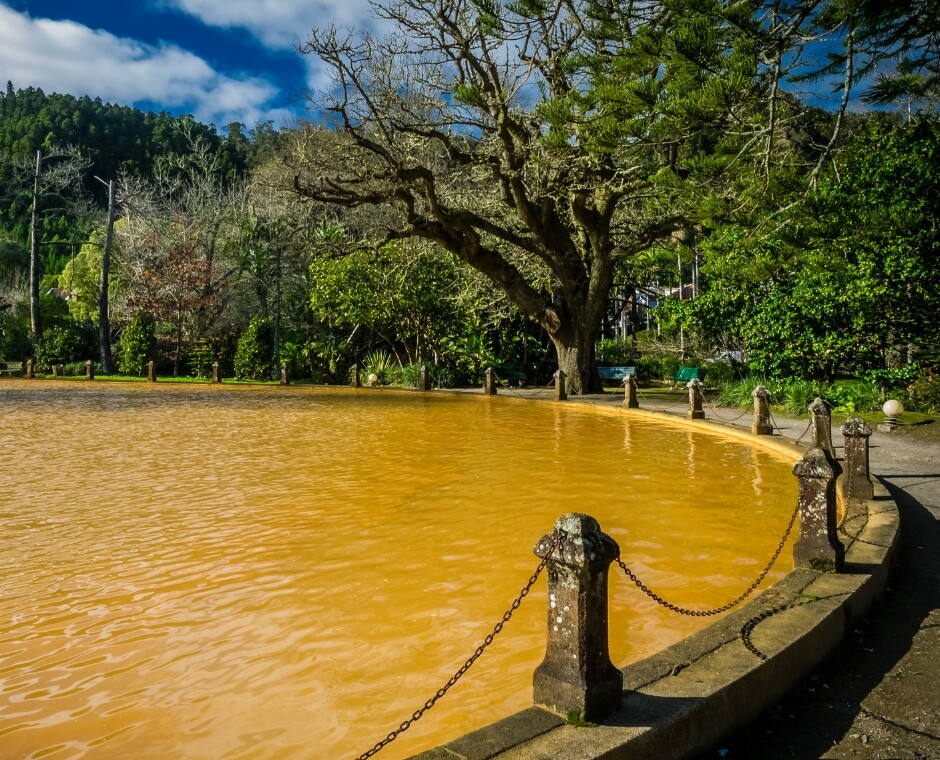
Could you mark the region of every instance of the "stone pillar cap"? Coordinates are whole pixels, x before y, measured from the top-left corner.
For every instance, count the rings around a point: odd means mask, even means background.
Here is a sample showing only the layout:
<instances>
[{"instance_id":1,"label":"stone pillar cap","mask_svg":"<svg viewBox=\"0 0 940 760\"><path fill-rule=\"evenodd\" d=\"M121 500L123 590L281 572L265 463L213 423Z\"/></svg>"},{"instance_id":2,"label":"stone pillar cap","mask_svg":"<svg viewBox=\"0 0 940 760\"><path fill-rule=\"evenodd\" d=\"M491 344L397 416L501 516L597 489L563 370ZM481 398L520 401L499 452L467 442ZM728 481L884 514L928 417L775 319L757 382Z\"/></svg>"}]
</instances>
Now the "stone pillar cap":
<instances>
[{"instance_id":1,"label":"stone pillar cap","mask_svg":"<svg viewBox=\"0 0 940 760\"><path fill-rule=\"evenodd\" d=\"M808 407L809 411L814 412L828 412L828 407L822 399L821 397L816 397L812 403Z\"/></svg>"},{"instance_id":2,"label":"stone pillar cap","mask_svg":"<svg viewBox=\"0 0 940 760\"><path fill-rule=\"evenodd\" d=\"M693 378L692 380L687 383L686 388L690 388L701 385L701 383L698 378Z\"/></svg>"},{"instance_id":3,"label":"stone pillar cap","mask_svg":"<svg viewBox=\"0 0 940 760\"><path fill-rule=\"evenodd\" d=\"M806 451L801 459L793 465L792 472L795 476L800 477L818 479L831 479L836 472L826 452L817 446Z\"/></svg>"},{"instance_id":4,"label":"stone pillar cap","mask_svg":"<svg viewBox=\"0 0 940 760\"><path fill-rule=\"evenodd\" d=\"M602 531L596 519L588 515L580 513L568 513L558 518L555 523L554 531L541 538L534 548L534 553L539 557L574 567L583 567L593 564L608 564L620 556L620 549L616 541Z\"/></svg>"},{"instance_id":5,"label":"stone pillar cap","mask_svg":"<svg viewBox=\"0 0 940 760\"><path fill-rule=\"evenodd\" d=\"M866 421L858 417L849 417L841 427L842 434L846 436L857 437L870 437L873 431Z\"/></svg>"},{"instance_id":6,"label":"stone pillar cap","mask_svg":"<svg viewBox=\"0 0 940 760\"><path fill-rule=\"evenodd\" d=\"M770 397L771 395L769 390L763 385L759 384L752 393L752 397L760 397L758 396Z\"/></svg>"}]
</instances>

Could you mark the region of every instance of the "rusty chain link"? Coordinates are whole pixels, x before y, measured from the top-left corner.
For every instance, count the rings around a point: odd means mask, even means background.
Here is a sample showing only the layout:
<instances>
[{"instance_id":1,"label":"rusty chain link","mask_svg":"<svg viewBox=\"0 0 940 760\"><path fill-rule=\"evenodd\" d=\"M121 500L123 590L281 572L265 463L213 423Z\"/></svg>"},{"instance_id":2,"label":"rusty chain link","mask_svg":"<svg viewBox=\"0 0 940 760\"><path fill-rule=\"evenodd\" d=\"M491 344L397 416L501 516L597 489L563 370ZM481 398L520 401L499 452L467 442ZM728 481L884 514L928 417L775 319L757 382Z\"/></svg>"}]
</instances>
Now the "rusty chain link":
<instances>
[{"instance_id":1,"label":"rusty chain link","mask_svg":"<svg viewBox=\"0 0 940 760\"><path fill-rule=\"evenodd\" d=\"M440 689L396 729L392 731L382 740L378 742L368 751L358 756L357 760L368 760L406 731L440 700L451 689L479 658L500 632L529 593L543 571L551 555L563 537L563 532L555 530L553 534L553 540L546 555L539 563L533 574L500 620L468 659Z\"/></svg>"},{"instance_id":2,"label":"rusty chain link","mask_svg":"<svg viewBox=\"0 0 940 760\"><path fill-rule=\"evenodd\" d=\"M703 392L702 397L704 403L715 416L720 420L729 423L735 423L747 414L751 413L752 410L746 409L736 416L730 419L722 416L714 406L708 401Z\"/></svg>"},{"instance_id":3,"label":"rusty chain link","mask_svg":"<svg viewBox=\"0 0 940 760\"><path fill-rule=\"evenodd\" d=\"M615 560L629 579L643 592L663 607L679 614L695 617L707 617L719 614L733 608L749 596L760 584L770 571L782 552L792 530L799 512L799 506L797 506L790 519L785 532L777 548L769 562L754 582L740 595L732 601L718 608L707 610L694 610L678 606L665 600L639 579L619 557Z\"/></svg>"}]
</instances>

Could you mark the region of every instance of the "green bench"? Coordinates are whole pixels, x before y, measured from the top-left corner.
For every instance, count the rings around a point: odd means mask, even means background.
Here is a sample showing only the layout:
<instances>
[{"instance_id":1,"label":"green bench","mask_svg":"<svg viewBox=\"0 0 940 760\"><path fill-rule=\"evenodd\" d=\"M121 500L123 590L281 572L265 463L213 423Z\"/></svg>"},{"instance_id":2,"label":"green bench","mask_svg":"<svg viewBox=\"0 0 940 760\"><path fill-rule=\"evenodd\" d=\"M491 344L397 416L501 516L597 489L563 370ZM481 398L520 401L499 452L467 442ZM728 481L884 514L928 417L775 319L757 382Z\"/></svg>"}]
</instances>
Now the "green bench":
<instances>
[{"instance_id":1,"label":"green bench","mask_svg":"<svg viewBox=\"0 0 940 760\"><path fill-rule=\"evenodd\" d=\"M19 376L23 374L23 362L16 362L0 361L0 375Z\"/></svg>"},{"instance_id":2,"label":"green bench","mask_svg":"<svg viewBox=\"0 0 940 760\"><path fill-rule=\"evenodd\" d=\"M686 384L692 381L693 379L704 380L705 370L694 367L682 367L677 371L675 378L675 384Z\"/></svg>"},{"instance_id":3,"label":"green bench","mask_svg":"<svg viewBox=\"0 0 940 760\"><path fill-rule=\"evenodd\" d=\"M512 381L521 387L526 385L527 379L523 370L513 367L493 367L497 382L501 383L507 387Z\"/></svg>"},{"instance_id":4,"label":"green bench","mask_svg":"<svg viewBox=\"0 0 940 760\"><path fill-rule=\"evenodd\" d=\"M597 366L599 377L603 380L615 381L622 384L627 378L636 374L636 368L633 366Z\"/></svg>"}]
</instances>

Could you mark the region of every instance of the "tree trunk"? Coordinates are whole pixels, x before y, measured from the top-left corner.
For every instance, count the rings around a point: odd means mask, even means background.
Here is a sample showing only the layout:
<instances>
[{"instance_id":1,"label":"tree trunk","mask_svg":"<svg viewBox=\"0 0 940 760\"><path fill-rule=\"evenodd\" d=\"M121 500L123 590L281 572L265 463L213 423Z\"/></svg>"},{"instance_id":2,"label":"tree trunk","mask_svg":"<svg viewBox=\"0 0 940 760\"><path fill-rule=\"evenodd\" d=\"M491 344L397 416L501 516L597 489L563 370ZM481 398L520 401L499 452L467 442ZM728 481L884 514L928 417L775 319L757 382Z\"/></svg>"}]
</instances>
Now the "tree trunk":
<instances>
[{"instance_id":1,"label":"tree trunk","mask_svg":"<svg viewBox=\"0 0 940 760\"><path fill-rule=\"evenodd\" d=\"M40 281L39 240L39 186L42 162L42 151L37 149L32 202L30 256L30 308L31 330L34 348L41 339L42 329L40 315L40 294L39 289Z\"/></svg>"},{"instance_id":2,"label":"tree trunk","mask_svg":"<svg viewBox=\"0 0 940 760\"><path fill-rule=\"evenodd\" d=\"M604 393L598 372L595 354L595 341L599 328L592 328L581 325L573 325L550 336L555 346L559 369L565 373L568 392L573 394L596 393Z\"/></svg>"},{"instance_id":3,"label":"tree trunk","mask_svg":"<svg viewBox=\"0 0 940 760\"><path fill-rule=\"evenodd\" d=\"M109 309L108 296L110 260L113 243L116 207L115 196L115 184L112 179L109 183L109 200L105 239L102 254L99 287L99 336L103 374L112 374L111 334L109 318Z\"/></svg>"}]
</instances>

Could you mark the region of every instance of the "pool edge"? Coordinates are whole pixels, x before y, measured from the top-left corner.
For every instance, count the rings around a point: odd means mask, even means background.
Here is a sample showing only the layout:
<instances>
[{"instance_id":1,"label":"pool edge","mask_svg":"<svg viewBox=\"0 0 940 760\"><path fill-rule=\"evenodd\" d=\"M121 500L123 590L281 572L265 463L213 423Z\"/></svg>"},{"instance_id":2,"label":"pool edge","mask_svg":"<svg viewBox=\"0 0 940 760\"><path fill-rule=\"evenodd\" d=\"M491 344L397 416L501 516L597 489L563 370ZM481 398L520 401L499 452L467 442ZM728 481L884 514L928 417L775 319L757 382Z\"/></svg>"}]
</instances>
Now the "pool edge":
<instances>
[{"instance_id":1,"label":"pool edge","mask_svg":"<svg viewBox=\"0 0 940 760\"><path fill-rule=\"evenodd\" d=\"M624 699L620 708L597 727L576 727L536 705L414 756L409 760L533 760L627 760L631 758L686 758L706 750L751 722L773 705L828 657L886 587L898 548L900 520L897 507L882 483L876 479L874 499L853 505L852 514L866 517L864 527L849 537L846 550L846 572L838 575L795 569L748 603L708 627L647 658L624 667ZM611 410L628 415L656 419L713 433L718 432L798 459L806 448L780 437L758 436L721 422L688 420L661 412L632 409Z\"/></svg>"}]
</instances>

